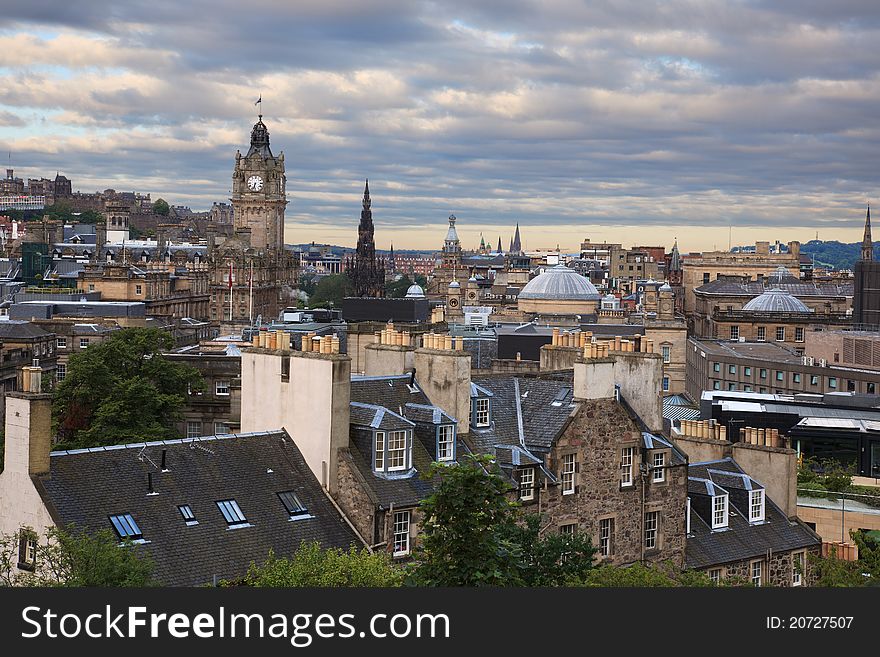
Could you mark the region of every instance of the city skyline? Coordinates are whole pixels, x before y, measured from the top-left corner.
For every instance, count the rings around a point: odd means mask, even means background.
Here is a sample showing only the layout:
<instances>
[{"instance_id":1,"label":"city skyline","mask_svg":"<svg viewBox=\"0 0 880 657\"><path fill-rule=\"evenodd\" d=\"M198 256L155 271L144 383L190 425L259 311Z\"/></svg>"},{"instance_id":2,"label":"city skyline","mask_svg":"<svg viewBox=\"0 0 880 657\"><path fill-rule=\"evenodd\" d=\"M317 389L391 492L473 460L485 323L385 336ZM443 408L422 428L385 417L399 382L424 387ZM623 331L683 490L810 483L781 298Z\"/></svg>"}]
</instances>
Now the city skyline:
<instances>
[{"instance_id":1,"label":"city skyline","mask_svg":"<svg viewBox=\"0 0 880 657\"><path fill-rule=\"evenodd\" d=\"M877 182L871 157L879 141L872 110L877 91L878 56L870 46L879 24L877 7L855 1L829 12L822 3L746 4L705 1L661 5L550 3L413 4L386 0L364 8L331 1L318 7L300 3L128 3L123 7L96 0L65 9L40 1L6 9L7 25L0 32L9 46L0 55L0 143L17 175L39 177L61 169L83 192L106 188L135 189L201 210L227 199L234 152L245 145L259 97L274 148L287 154L289 200L285 241L354 244L360 189L366 177L372 182L378 248L437 248L449 213L459 216L464 245L478 244L480 231L493 243L520 222L526 247L575 249L582 239L670 244L677 236L686 251L753 243L770 230L774 239L859 241L862 215Z\"/></svg>"}]
</instances>

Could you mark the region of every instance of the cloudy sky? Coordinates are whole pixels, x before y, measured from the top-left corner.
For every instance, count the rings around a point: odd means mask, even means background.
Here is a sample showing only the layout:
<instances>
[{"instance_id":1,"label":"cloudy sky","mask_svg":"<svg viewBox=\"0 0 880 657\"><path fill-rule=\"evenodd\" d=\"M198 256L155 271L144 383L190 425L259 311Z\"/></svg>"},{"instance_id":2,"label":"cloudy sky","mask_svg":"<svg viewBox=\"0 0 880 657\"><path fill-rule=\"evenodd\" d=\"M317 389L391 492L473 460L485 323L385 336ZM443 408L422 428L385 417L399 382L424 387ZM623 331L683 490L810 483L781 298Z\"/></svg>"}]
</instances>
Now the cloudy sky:
<instances>
[{"instance_id":1,"label":"cloudy sky","mask_svg":"<svg viewBox=\"0 0 880 657\"><path fill-rule=\"evenodd\" d=\"M474 245L482 231L493 244L520 222L526 247L574 249L582 238L669 246L676 235L686 251L768 239L860 239L865 205L876 195L880 133L880 4L874 0L667 0L483 0L424 2L416 0L247 0L76 0L0 0L0 149L21 177L66 174L79 190L135 189L201 210L228 197L235 150L246 147L260 94L274 152L285 151L289 197L286 240L354 244L363 179L370 178L378 248L431 248L441 244L447 214L455 212L465 247Z\"/></svg>"}]
</instances>

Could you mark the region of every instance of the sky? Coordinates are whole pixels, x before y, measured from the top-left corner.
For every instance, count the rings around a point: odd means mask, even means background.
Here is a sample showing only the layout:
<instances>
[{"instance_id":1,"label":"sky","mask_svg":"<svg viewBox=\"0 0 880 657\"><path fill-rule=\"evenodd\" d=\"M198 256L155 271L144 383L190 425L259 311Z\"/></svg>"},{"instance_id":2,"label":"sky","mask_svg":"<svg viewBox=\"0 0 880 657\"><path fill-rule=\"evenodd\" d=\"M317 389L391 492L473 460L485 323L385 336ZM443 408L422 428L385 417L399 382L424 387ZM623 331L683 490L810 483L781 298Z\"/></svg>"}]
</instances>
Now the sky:
<instances>
[{"instance_id":1,"label":"sky","mask_svg":"<svg viewBox=\"0 0 880 657\"><path fill-rule=\"evenodd\" d=\"M246 150L259 96L274 153L285 152L288 197L286 241L355 244L364 178L370 179L377 248L439 248L452 212L465 248L501 237L505 247L519 222L525 247L576 250L582 239L669 247L677 237L683 252L768 240L861 239L865 208L876 192L880 138L880 4L874 0L622 0L315 1L286 0L76 0L0 0L0 152L20 177L50 177L60 170L80 190L136 190L199 210L228 199L236 148Z\"/></svg>"}]
</instances>

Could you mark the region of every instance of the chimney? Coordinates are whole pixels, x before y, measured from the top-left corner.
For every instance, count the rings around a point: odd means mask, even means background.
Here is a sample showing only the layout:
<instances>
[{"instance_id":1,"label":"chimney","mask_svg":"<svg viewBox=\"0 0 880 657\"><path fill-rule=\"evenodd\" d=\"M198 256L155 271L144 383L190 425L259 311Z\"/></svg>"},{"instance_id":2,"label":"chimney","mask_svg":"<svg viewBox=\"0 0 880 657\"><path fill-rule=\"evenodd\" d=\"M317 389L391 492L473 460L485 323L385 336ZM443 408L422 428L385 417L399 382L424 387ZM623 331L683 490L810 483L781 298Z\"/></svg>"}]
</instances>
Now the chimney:
<instances>
[{"instance_id":1,"label":"chimney","mask_svg":"<svg viewBox=\"0 0 880 657\"><path fill-rule=\"evenodd\" d=\"M419 384L431 402L456 419L458 423L458 432L464 434L470 431L471 396L471 355L461 347L458 340L455 344L456 348L447 348L444 341L444 347L416 349L414 356L414 366L419 375Z\"/></svg>"},{"instance_id":2,"label":"chimney","mask_svg":"<svg viewBox=\"0 0 880 657\"><path fill-rule=\"evenodd\" d=\"M103 222L97 222L96 225L96 255L98 255L97 251L107 243L107 239L106 224Z\"/></svg>"},{"instance_id":3,"label":"chimney","mask_svg":"<svg viewBox=\"0 0 880 657\"><path fill-rule=\"evenodd\" d=\"M207 249L209 254L214 250L216 242L217 227L213 223L209 221L207 225Z\"/></svg>"},{"instance_id":4,"label":"chimney","mask_svg":"<svg viewBox=\"0 0 880 657\"><path fill-rule=\"evenodd\" d=\"M34 365L23 367L21 373L22 386L20 391L6 392L5 441L5 469L10 472L10 476L27 478L31 475L47 474L50 470L51 432L51 402L52 396L41 392L42 370L36 360Z\"/></svg>"}]
</instances>

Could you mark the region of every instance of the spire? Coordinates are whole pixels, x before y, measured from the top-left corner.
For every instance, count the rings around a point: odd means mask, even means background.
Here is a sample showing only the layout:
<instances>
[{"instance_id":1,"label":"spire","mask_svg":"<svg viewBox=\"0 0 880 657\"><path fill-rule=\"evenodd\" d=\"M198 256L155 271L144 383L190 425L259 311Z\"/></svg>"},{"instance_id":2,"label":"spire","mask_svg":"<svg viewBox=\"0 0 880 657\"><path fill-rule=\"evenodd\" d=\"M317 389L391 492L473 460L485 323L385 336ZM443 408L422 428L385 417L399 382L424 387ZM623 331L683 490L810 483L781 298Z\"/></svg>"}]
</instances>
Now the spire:
<instances>
[{"instance_id":1,"label":"spire","mask_svg":"<svg viewBox=\"0 0 880 657\"><path fill-rule=\"evenodd\" d=\"M860 259L864 261L873 261L873 245L871 233L870 214L870 204L867 208L864 235L861 250L861 255Z\"/></svg>"},{"instance_id":2,"label":"spire","mask_svg":"<svg viewBox=\"0 0 880 657\"><path fill-rule=\"evenodd\" d=\"M251 135L250 146L247 157L258 154L264 158L273 156L270 149L269 142L269 133L265 125L262 121L262 114L260 114L258 120L253 127Z\"/></svg>"},{"instance_id":3,"label":"spire","mask_svg":"<svg viewBox=\"0 0 880 657\"><path fill-rule=\"evenodd\" d=\"M371 206L370 191L369 193L368 178L365 183L365 186L363 200L363 206L364 210L368 210Z\"/></svg>"},{"instance_id":4,"label":"spire","mask_svg":"<svg viewBox=\"0 0 880 657\"><path fill-rule=\"evenodd\" d=\"M502 241L500 236L499 235L498 242L497 251L498 253L502 253Z\"/></svg>"},{"instance_id":5,"label":"spire","mask_svg":"<svg viewBox=\"0 0 880 657\"><path fill-rule=\"evenodd\" d=\"M515 233L511 247L511 252L518 254L522 253L521 239L520 234L519 225L517 222Z\"/></svg>"},{"instance_id":6,"label":"spire","mask_svg":"<svg viewBox=\"0 0 880 657\"><path fill-rule=\"evenodd\" d=\"M679 271L681 268L681 261L676 236L672 251L670 261L670 271Z\"/></svg>"}]
</instances>

